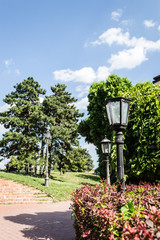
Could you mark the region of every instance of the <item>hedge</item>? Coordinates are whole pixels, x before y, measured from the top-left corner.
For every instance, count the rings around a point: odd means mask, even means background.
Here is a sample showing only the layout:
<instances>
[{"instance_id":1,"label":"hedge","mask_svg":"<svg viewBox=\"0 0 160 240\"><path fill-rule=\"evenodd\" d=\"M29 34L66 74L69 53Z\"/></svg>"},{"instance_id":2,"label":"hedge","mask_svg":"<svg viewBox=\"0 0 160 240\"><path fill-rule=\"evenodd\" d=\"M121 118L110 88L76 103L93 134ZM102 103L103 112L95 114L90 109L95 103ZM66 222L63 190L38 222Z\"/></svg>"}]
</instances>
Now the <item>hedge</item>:
<instances>
[{"instance_id":1,"label":"hedge","mask_svg":"<svg viewBox=\"0 0 160 240\"><path fill-rule=\"evenodd\" d=\"M107 240L105 239L113 240L118 239L125 240L132 239L136 240L143 239L141 240L152 239L160 239L160 182L156 185L152 185L148 183L141 183L138 185L127 185L126 190L122 193L117 193L116 186L110 186L105 182L103 182L94 186L90 186L85 184L81 188L76 190L73 194L73 202L72 207L74 219L74 225L76 233L76 239L78 240L82 239L87 240Z\"/></svg>"}]
</instances>

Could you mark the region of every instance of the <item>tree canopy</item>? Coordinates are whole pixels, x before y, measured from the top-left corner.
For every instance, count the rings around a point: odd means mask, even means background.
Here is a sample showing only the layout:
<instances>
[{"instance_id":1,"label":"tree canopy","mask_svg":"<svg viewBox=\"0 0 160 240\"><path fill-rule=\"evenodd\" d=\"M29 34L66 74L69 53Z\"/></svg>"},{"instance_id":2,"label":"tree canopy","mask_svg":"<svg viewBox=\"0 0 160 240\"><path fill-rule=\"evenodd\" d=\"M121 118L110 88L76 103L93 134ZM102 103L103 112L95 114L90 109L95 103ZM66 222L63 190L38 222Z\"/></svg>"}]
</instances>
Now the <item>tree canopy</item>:
<instances>
[{"instance_id":1,"label":"tree canopy","mask_svg":"<svg viewBox=\"0 0 160 240\"><path fill-rule=\"evenodd\" d=\"M80 122L79 127L79 131L82 136L85 137L86 141L95 145L97 153L99 156L99 169L101 177L104 178L106 173L105 169L106 167L105 166L104 157L102 153L100 143L102 139L103 139L106 134L107 138L112 139L112 131L109 126L104 103L107 99L107 98L120 96L120 95L122 91L126 91L132 87L131 82L126 78L125 77L121 78L115 75L110 75L107 80L105 83L105 81L97 82L93 83L90 88L88 98L89 103L88 110L88 117L84 120ZM115 174L115 158L113 158L111 162L112 168L112 176L116 175ZM113 151L113 155L114 157L114 153Z\"/></svg>"},{"instance_id":2,"label":"tree canopy","mask_svg":"<svg viewBox=\"0 0 160 240\"><path fill-rule=\"evenodd\" d=\"M30 158L32 153L38 151L38 145L37 132L35 131L37 124L37 120L34 115L39 111L39 96L45 94L45 90L41 89L40 85L32 78L29 78L21 83L16 84L14 87L15 91L11 92L12 93L6 95L4 102L9 105L9 110L4 112L0 113L0 121L2 125L6 128L10 130L4 134L3 138L0 142L0 155L6 157L16 156L27 164L27 159Z\"/></svg>"},{"instance_id":3,"label":"tree canopy","mask_svg":"<svg viewBox=\"0 0 160 240\"><path fill-rule=\"evenodd\" d=\"M52 95L46 97L43 102L43 110L46 117L46 121L49 126L51 134L51 138L49 148L50 158L50 162L54 161L54 155L56 156L57 162L60 169L61 169L63 165L63 169L67 170L70 164L69 153L73 147L78 146L78 119L83 116L76 108L74 104L77 100L73 97L66 90L66 85L62 84L58 84L54 87L51 87Z\"/></svg>"},{"instance_id":4,"label":"tree canopy","mask_svg":"<svg viewBox=\"0 0 160 240\"><path fill-rule=\"evenodd\" d=\"M66 85L60 84L51 87L52 94L49 96L44 96L46 94L46 90L42 89L38 82L29 77L28 79L15 85L13 91L5 97L4 102L10 106L7 111L0 113L0 122L8 131L4 134L2 139L0 142L0 155L7 158L11 158L12 166L15 162L18 169L25 167L28 173L30 166L34 166L35 170L37 165L41 166L41 171L44 172L45 168L45 147L46 143L45 134L48 128L50 130L51 136L49 143L49 168L51 169L55 163L57 164L60 169L68 170L71 165L70 163L72 160L72 166L74 169L74 161L77 166L78 158L69 159L70 153L74 148L79 148L78 133L78 124L79 118L83 116L76 108L74 103L77 101L70 93L66 91ZM83 151L76 152L80 157L84 156ZM84 164L81 164L81 171L85 170ZM42 95L44 99L42 103L40 101L40 97Z\"/></svg>"},{"instance_id":5,"label":"tree canopy","mask_svg":"<svg viewBox=\"0 0 160 240\"><path fill-rule=\"evenodd\" d=\"M108 78L105 82L93 83L90 88L88 97L89 101L88 112L88 117L79 124L79 131L85 138L87 142L93 143L96 147L97 152L99 156L99 168L101 177L105 177L105 166L104 157L101 152L100 141L106 136L113 141L111 157L110 161L112 170L111 179L116 179L116 156L114 140L115 136L115 132L112 132L109 126L104 103L108 98L123 96L131 99L131 104L129 118L129 123L124 133L124 150L125 172L128 178L128 181L141 181L139 180L153 181L160 178L160 121L160 90L159 86L146 82L135 85L137 86L132 86L131 82L126 78L121 78L112 74Z\"/></svg>"}]
</instances>

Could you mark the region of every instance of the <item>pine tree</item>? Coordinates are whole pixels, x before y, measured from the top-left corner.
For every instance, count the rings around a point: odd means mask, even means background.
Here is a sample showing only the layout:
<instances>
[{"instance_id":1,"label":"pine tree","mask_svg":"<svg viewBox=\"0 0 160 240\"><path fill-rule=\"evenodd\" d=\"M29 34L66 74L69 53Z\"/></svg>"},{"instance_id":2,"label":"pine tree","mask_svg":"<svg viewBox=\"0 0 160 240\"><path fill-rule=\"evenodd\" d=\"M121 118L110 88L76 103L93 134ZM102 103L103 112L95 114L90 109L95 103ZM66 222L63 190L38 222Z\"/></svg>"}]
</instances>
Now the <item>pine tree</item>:
<instances>
[{"instance_id":1,"label":"pine tree","mask_svg":"<svg viewBox=\"0 0 160 240\"><path fill-rule=\"evenodd\" d=\"M43 102L44 114L46 115L51 134L51 138L49 148L49 157L50 167L53 162L56 161L58 165L60 170L67 170L70 164L69 161L69 153L73 146L78 146L78 122L79 118L83 116L76 108L74 104L77 100L73 97L72 98L71 93L66 91L66 85L62 84L58 84L54 87L51 87L52 95L45 98Z\"/></svg>"},{"instance_id":2,"label":"pine tree","mask_svg":"<svg viewBox=\"0 0 160 240\"><path fill-rule=\"evenodd\" d=\"M38 139L39 134L38 127L40 123L39 118L40 107L39 96L45 94L45 90L41 89L41 88L38 82L34 81L34 79L29 77L29 78L21 83L16 84L14 87L15 91L11 92L12 93L6 95L4 102L9 105L9 110L4 112L0 113L0 123L4 125L5 128L10 130L4 134L3 138L0 142L0 156L7 157L16 156L20 161L24 161L26 168L33 161L33 157L38 150L39 150Z\"/></svg>"}]
</instances>

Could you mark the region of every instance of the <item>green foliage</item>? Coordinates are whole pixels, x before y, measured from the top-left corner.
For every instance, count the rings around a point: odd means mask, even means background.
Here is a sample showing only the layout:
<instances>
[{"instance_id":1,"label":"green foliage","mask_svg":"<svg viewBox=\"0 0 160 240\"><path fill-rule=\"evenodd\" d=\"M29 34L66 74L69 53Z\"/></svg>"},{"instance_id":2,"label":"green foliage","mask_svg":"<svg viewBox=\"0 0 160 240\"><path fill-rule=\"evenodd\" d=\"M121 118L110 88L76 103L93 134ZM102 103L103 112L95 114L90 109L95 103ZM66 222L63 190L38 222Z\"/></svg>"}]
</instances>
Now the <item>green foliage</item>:
<instances>
[{"instance_id":1,"label":"green foliage","mask_svg":"<svg viewBox=\"0 0 160 240\"><path fill-rule=\"evenodd\" d=\"M70 163L70 167L69 169L74 172L83 172L85 170L89 171L93 169L93 161L90 155L86 149L83 149L79 147L77 148L73 148L72 151L71 150L69 155Z\"/></svg>"},{"instance_id":2,"label":"green foliage","mask_svg":"<svg viewBox=\"0 0 160 240\"><path fill-rule=\"evenodd\" d=\"M27 159L31 153L38 151L38 142L36 129L38 119L34 116L39 110L39 96L45 94L45 90L41 89L39 84L33 78L29 78L21 83L16 84L14 87L15 91L11 92L12 93L6 95L4 102L9 105L9 110L4 112L0 113L0 123L3 124L6 129L10 130L4 134L3 138L0 142L1 151L0 149L0 155L8 158L12 156L16 156L27 164Z\"/></svg>"},{"instance_id":3,"label":"green foliage","mask_svg":"<svg viewBox=\"0 0 160 240\"><path fill-rule=\"evenodd\" d=\"M136 86L132 86L129 80L125 78L120 78L114 75L108 77L107 82L93 83L88 96L89 101L88 112L88 117L79 124L79 132L85 137L87 142L93 143L96 147L97 152L99 156L99 169L101 177L105 178L105 166L104 157L101 152L100 142L106 134L107 138L115 140L115 132L112 132L108 124L108 120L106 116L106 110L104 105L104 101L111 97L122 96L132 99L131 101L128 126L124 132L124 151L125 173L128 181L138 182L142 180L153 182L160 179L160 120L160 90L159 85L154 85L149 82L137 84ZM112 170L111 177L112 183L116 178L116 147L113 145L110 160L111 168Z\"/></svg>"},{"instance_id":4,"label":"green foliage","mask_svg":"<svg viewBox=\"0 0 160 240\"><path fill-rule=\"evenodd\" d=\"M153 182L160 179L160 124L160 90L159 86L153 84L148 82L144 82L132 87L133 89L123 95L126 97L130 97L131 99L130 111L129 118L129 123L125 135L126 151L125 149L126 162L125 169L126 173L131 181L137 181L144 180Z\"/></svg>"},{"instance_id":5,"label":"green foliage","mask_svg":"<svg viewBox=\"0 0 160 240\"><path fill-rule=\"evenodd\" d=\"M76 232L76 239L89 239L95 240L97 239L101 240L106 239L116 240L143 239L141 240L150 239L158 239L160 232L159 226L160 222L160 197L159 199L160 184L156 185L147 184L131 185L126 186L126 191L122 193L117 193L116 186L109 186L105 182L91 187L85 184L82 188L76 190L73 196L73 201L72 208L75 221L74 220L74 225Z\"/></svg>"},{"instance_id":6,"label":"green foliage","mask_svg":"<svg viewBox=\"0 0 160 240\"><path fill-rule=\"evenodd\" d=\"M51 87L52 95L45 98L43 102L43 110L46 117L46 120L51 132L51 139L49 145L49 157L50 165L54 161L56 161L58 165L59 169L63 169L63 171L69 170L70 164L70 153L73 147L78 145L78 119L83 116L76 108L74 104L76 101L76 99L70 95L72 94L66 91L66 85L62 84L58 84L54 87Z\"/></svg>"},{"instance_id":7,"label":"green foliage","mask_svg":"<svg viewBox=\"0 0 160 240\"><path fill-rule=\"evenodd\" d=\"M46 96L42 104L39 102L40 95L44 95L46 91L42 89L38 83L33 78L29 78L21 83L16 84L14 87L14 91L6 95L4 102L8 104L9 108L7 111L0 113L0 122L8 131L3 136L3 138L0 142L0 155L7 158L15 156L16 162L11 160L10 164L15 166L19 170L25 167L27 174L29 170L34 168L36 173L37 164L38 166L39 164L41 173L44 174L45 168L45 149L46 143L45 134L48 127L51 133L51 138L49 141L49 173L56 162L58 166L58 168L64 171L68 170L71 165L71 160L69 159L70 153L74 147L78 147L78 119L83 116L76 108L74 104L77 100L68 92L66 90L66 85L62 84L58 84L54 87L51 87L52 95ZM75 168L73 160L72 167L75 170L78 165L77 171L86 169L85 164L87 161L83 149L80 150L75 157ZM83 163L78 163L79 160Z\"/></svg>"},{"instance_id":8,"label":"green foliage","mask_svg":"<svg viewBox=\"0 0 160 240\"><path fill-rule=\"evenodd\" d=\"M137 214L138 215L140 211L140 210L144 210L144 208L139 209L138 207L136 211L136 207L134 205L133 200L131 200L129 201L122 207L121 206L121 211L119 215L120 215L120 218L118 219L123 220L130 220L133 216Z\"/></svg>"},{"instance_id":9,"label":"green foliage","mask_svg":"<svg viewBox=\"0 0 160 240\"><path fill-rule=\"evenodd\" d=\"M16 156L12 156L10 159L9 164L9 168L13 168L12 167L18 170L18 171L24 168L25 167L25 163L24 160L19 161L19 160Z\"/></svg>"},{"instance_id":10,"label":"green foliage","mask_svg":"<svg viewBox=\"0 0 160 240\"><path fill-rule=\"evenodd\" d=\"M0 122L8 131L4 134L2 139L0 142L0 155L6 158L10 158L11 156L10 166L15 167L19 170L25 168L27 173L33 166L36 174L36 168L39 164L41 173L44 174L45 168L45 146L46 144L45 133L48 127L50 128L51 136L49 143L49 170L51 170L53 164L57 161L59 168L65 171L69 169L71 160L69 158L72 148L78 146L78 120L83 114L79 113L74 104L77 100L71 96L71 93L67 93L65 84L58 84L54 87L51 87L52 92L52 96L46 96L42 104L40 103L39 99L40 95L44 95L46 91L42 89L38 83L33 78L29 78L21 83L16 84L14 87L14 91L6 95L4 102L8 104L9 108L7 111L0 113ZM76 158L75 165L79 165L81 166L76 169L81 171L85 169L86 157L84 157L84 151L81 149L82 157L79 150L79 160ZM75 171L76 166L74 167L74 161L72 167ZM79 161L84 163L77 163Z\"/></svg>"},{"instance_id":11,"label":"green foliage","mask_svg":"<svg viewBox=\"0 0 160 240\"><path fill-rule=\"evenodd\" d=\"M83 121L80 122L79 127L79 131L81 135L85 137L86 141L94 144L96 147L97 152L99 156L99 170L102 178L104 178L106 174L105 173L105 162L103 162L104 158L103 153L102 155L100 143L106 134L108 139L112 139L112 132L109 126L105 108L104 103L107 99L108 98L120 96L121 92L125 92L129 89L131 88L131 82L126 78L121 78L113 74L109 76L105 83L104 81L98 83L98 82L93 83L90 88L88 98L89 102L88 111L89 116ZM112 166L112 172L111 179L114 178L115 174L115 159L113 159Z\"/></svg>"}]
</instances>

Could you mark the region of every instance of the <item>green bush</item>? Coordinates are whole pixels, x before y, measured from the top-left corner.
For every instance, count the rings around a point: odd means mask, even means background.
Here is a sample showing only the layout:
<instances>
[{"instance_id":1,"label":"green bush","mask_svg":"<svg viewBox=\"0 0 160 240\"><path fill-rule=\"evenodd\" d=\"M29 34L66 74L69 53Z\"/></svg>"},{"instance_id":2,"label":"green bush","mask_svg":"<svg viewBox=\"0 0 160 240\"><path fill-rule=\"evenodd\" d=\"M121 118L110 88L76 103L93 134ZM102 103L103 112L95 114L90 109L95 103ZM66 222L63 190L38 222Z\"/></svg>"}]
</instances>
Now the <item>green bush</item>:
<instances>
[{"instance_id":1,"label":"green bush","mask_svg":"<svg viewBox=\"0 0 160 240\"><path fill-rule=\"evenodd\" d=\"M115 133L110 128L105 106L104 103L107 99L122 96L131 99L130 105L128 125L124 132L124 155L125 173L129 182L138 183L141 181L154 182L160 179L160 120L160 88L158 84L154 85L150 82L137 83L134 87L127 78L121 78L113 74L108 77L107 82L94 82L90 88L88 98L89 104L87 109L88 113L86 119L81 121L79 125L79 133L84 137L87 142L95 145L97 153L99 157L99 168L98 170L102 179L106 177L104 157L102 153L100 143L106 133L107 138L112 140L113 143L115 142ZM110 159L110 164L112 169L111 176L111 181L116 182L116 146L113 144Z\"/></svg>"},{"instance_id":2,"label":"green bush","mask_svg":"<svg viewBox=\"0 0 160 240\"><path fill-rule=\"evenodd\" d=\"M157 185L152 185L148 183L142 183L138 185L127 185L125 192L121 193L117 193L116 186L110 186L105 182L91 187L85 184L82 188L76 190L73 196L73 202L72 207L74 219L74 225L76 233L76 239L78 240L83 239L94 240L108 239L112 240L117 239L125 240L132 239L136 240L141 239L143 240L148 239L160 239L160 183Z\"/></svg>"}]
</instances>

